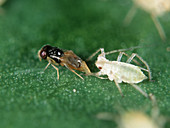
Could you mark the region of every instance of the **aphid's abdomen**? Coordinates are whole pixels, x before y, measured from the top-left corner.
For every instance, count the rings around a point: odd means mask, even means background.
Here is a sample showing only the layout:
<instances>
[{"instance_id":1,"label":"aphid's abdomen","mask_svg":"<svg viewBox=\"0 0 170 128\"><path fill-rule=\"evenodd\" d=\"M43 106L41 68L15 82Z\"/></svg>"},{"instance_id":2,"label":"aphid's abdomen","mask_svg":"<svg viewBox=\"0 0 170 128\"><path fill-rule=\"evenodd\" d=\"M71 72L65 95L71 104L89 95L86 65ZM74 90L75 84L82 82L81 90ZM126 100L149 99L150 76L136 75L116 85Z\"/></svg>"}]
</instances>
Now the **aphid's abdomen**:
<instances>
[{"instance_id":1,"label":"aphid's abdomen","mask_svg":"<svg viewBox=\"0 0 170 128\"><path fill-rule=\"evenodd\" d=\"M140 68L131 64L126 63L122 62L114 62L116 61L113 62L112 71L115 76L115 78L120 79L117 81L122 81L128 83L138 83L142 81L147 78L140 69Z\"/></svg>"},{"instance_id":2,"label":"aphid's abdomen","mask_svg":"<svg viewBox=\"0 0 170 128\"><path fill-rule=\"evenodd\" d=\"M136 5L146 11L150 13L155 15L156 16L160 16L164 14L166 12L170 11L170 1L168 0L133 0Z\"/></svg>"}]
</instances>

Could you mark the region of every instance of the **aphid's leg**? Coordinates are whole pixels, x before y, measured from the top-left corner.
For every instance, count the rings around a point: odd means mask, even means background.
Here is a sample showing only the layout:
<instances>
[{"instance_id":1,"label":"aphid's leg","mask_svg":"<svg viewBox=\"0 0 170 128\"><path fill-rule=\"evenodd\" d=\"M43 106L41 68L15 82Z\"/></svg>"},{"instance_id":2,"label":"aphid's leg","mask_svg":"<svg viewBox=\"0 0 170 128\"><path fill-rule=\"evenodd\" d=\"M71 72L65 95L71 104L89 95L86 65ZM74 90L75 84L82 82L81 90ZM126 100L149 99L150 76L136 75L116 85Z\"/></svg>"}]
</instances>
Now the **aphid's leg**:
<instances>
[{"instance_id":1,"label":"aphid's leg","mask_svg":"<svg viewBox=\"0 0 170 128\"><path fill-rule=\"evenodd\" d=\"M124 97L124 96L120 87L116 80L114 80L115 83L122 97Z\"/></svg>"},{"instance_id":2,"label":"aphid's leg","mask_svg":"<svg viewBox=\"0 0 170 128\"><path fill-rule=\"evenodd\" d=\"M160 113L157 102L155 96L151 93L150 92L149 97L152 102L152 108L153 106L151 113L153 119L156 120L157 120L160 114Z\"/></svg>"},{"instance_id":3,"label":"aphid's leg","mask_svg":"<svg viewBox=\"0 0 170 128\"><path fill-rule=\"evenodd\" d=\"M136 12L137 8L134 4L131 9L129 11L124 20L124 24L125 26L129 25L133 18Z\"/></svg>"},{"instance_id":4,"label":"aphid's leg","mask_svg":"<svg viewBox=\"0 0 170 128\"><path fill-rule=\"evenodd\" d=\"M120 52L117 58L117 61L120 62L123 55L123 52Z\"/></svg>"},{"instance_id":5,"label":"aphid's leg","mask_svg":"<svg viewBox=\"0 0 170 128\"><path fill-rule=\"evenodd\" d=\"M145 71L148 72L148 70L144 68L140 67L140 69Z\"/></svg>"},{"instance_id":6,"label":"aphid's leg","mask_svg":"<svg viewBox=\"0 0 170 128\"><path fill-rule=\"evenodd\" d=\"M102 71L100 71L96 73L91 73L91 75L98 77L96 78L105 79L109 79L105 77L99 77L102 75Z\"/></svg>"},{"instance_id":7,"label":"aphid's leg","mask_svg":"<svg viewBox=\"0 0 170 128\"><path fill-rule=\"evenodd\" d=\"M44 71L46 70L51 63L49 62L45 68Z\"/></svg>"},{"instance_id":8,"label":"aphid's leg","mask_svg":"<svg viewBox=\"0 0 170 128\"><path fill-rule=\"evenodd\" d=\"M118 57L117 60L119 62L120 62L123 55L127 56L129 59L130 56L124 52L120 52ZM139 65L140 65L140 63L134 59L132 61Z\"/></svg>"},{"instance_id":9,"label":"aphid's leg","mask_svg":"<svg viewBox=\"0 0 170 128\"><path fill-rule=\"evenodd\" d=\"M59 81L59 69L52 64L51 64L57 71L57 78Z\"/></svg>"},{"instance_id":10,"label":"aphid's leg","mask_svg":"<svg viewBox=\"0 0 170 128\"><path fill-rule=\"evenodd\" d=\"M104 48L101 48L99 49L89 57L85 60L88 61L92 59L97 53L101 51L101 53L105 51L101 50Z\"/></svg>"},{"instance_id":11,"label":"aphid's leg","mask_svg":"<svg viewBox=\"0 0 170 128\"><path fill-rule=\"evenodd\" d=\"M104 79L109 79L104 77L99 77L97 78Z\"/></svg>"},{"instance_id":12,"label":"aphid's leg","mask_svg":"<svg viewBox=\"0 0 170 128\"><path fill-rule=\"evenodd\" d=\"M131 85L143 95L147 98L148 98L148 94L141 89L140 87L132 83L129 84Z\"/></svg>"},{"instance_id":13,"label":"aphid's leg","mask_svg":"<svg viewBox=\"0 0 170 128\"><path fill-rule=\"evenodd\" d=\"M132 53L132 54L127 61L127 63L130 63L136 55L136 58L137 56L139 60L144 63L147 69L146 71L146 69L144 70L142 67L141 69L143 70L148 72L149 80L151 80L152 76L151 78L151 74L149 66L146 61L143 60L138 54L134 53Z\"/></svg>"},{"instance_id":14,"label":"aphid's leg","mask_svg":"<svg viewBox=\"0 0 170 128\"><path fill-rule=\"evenodd\" d=\"M99 76L102 74L100 70L99 72L95 73L93 73L89 74L97 77L98 78L103 79L107 79L109 78L101 77Z\"/></svg>"},{"instance_id":15,"label":"aphid's leg","mask_svg":"<svg viewBox=\"0 0 170 128\"><path fill-rule=\"evenodd\" d=\"M83 80L85 79L77 73L76 73L73 69L67 68L78 76Z\"/></svg>"},{"instance_id":16,"label":"aphid's leg","mask_svg":"<svg viewBox=\"0 0 170 128\"><path fill-rule=\"evenodd\" d=\"M157 29L162 40L165 41L166 39L166 35L163 29L163 28L160 23L157 17L153 15L151 15L151 17Z\"/></svg>"},{"instance_id":17,"label":"aphid's leg","mask_svg":"<svg viewBox=\"0 0 170 128\"><path fill-rule=\"evenodd\" d=\"M108 79L108 78L96 76L97 78L102 79Z\"/></svg>"}]
</instances>

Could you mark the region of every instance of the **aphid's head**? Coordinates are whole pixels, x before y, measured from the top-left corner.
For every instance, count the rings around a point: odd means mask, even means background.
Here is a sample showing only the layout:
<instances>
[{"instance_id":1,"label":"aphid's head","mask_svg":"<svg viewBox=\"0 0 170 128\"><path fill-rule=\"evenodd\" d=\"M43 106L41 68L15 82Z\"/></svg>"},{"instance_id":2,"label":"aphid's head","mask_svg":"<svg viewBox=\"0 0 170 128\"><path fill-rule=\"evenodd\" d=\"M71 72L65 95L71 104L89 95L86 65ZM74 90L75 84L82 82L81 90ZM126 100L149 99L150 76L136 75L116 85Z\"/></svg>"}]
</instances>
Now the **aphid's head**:
<instances>
[{"instance_id":1,"label":"aphid's head","mask_svg":"<svg viewBox=\"0 0 170 128\"><path fill-rule=\"evenodd\" d=\"M42 50L39 50L38 55L41 62L41 58L42 59L46 60L47 58L48 57L53 60L57 63L60 63L61 62L60 57L62 57L64 54L64 52L60 49L56 47L53 47L49 45L45 45L45 46L40 49Z\"/></svg>"},{"instance_id":2,"label":"aphid's head","mask_svg":"<svg viewBox=\"0 0 170 128\"><path fill-rule=\"evenodd\" d=\"M104 66L107 61L107 60L104 56L100 55L99 55L95 64L100 71Z\"/></svg>"}]
</instances>

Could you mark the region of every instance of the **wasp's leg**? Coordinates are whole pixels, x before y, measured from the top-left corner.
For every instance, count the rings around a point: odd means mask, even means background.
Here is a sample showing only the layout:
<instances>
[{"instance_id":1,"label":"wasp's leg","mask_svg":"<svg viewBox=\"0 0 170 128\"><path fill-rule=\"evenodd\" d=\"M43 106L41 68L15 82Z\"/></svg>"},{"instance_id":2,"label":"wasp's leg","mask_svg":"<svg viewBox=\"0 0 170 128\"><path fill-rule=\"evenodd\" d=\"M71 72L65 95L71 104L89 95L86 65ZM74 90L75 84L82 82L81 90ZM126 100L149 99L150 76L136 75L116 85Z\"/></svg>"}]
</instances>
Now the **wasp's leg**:
<instances>
[{"instance_id":1,"label":"wasp's leg","mask_svg":"<svg viewBox=\"0 0 170 128\"><path fill-rule=\"evenodd\" d=\"M49 62L45 68L44 71L46 70L51 63Z\"/></svg>"},{"instance_id":2,"label":"wasp's leg","mask_svg":"<svg viewBox=\"0 0 170 128\"><path fill-rule=\"evenodd\" d=\"M160 23L158 19L158 18L153 15L151 15L151 17L155 25L162 40L165 41L166 39L166 35L163 29L163 28Z\"/></svg>"},{"instance_id":3,"label":"wasp's leg","mask_svg":"<svg viewBox=\"0 0 170 128\"><path fill-rule=\"evenodd\" d=\"M55 66L52 64L51 64L57 71L57 78L59 81L59 69Z\"/></svg>"},{"instance_id":4,"label":"wasp's leg","mask_svg":"<svg viewBox=\"0 0 170 128\"><path fill-rule=\"evenodd\" d=\"M131 9L129 11L124 20L124 25L126 26L130 24L136 12L137 8L134 4Z\"/></svg>"},{"instance_id":5,"label":"wasp's leg","mask_svg":"<svg viewBox=\"0 0 170 128\"><path fill-rule=\"evenodd\" d=\"M147 98L148 98L148 94L141 89L140 87L132 83L129 84L131 85L143 95Z\"/></svg>"},{"instance_id":6,"label":"wasp's leg","mask_svg":"<svg viewBox=\"0 0 170 128\"><path fill-rule=\"evenodd\" d=\"M124 97L124 96L120 87L117 81L115 79L114 81L122 97Z\"/></svg>"},{"instance_id":7,"label":"wasp's leg","mask_svg":"<svg viewBox=\"0 0 170 128\"><path fill-rule=\"evenodd\" d=\"M132 53L132 54L127 61L127 63L130 63L133 59L135 56L143 63L144 63L147 69L141 68L143 70L148 72L149 79L150 81L152 77L151 76L151 72L149 66L146 61L143 60L142 57L141 57L137 54L136 53Z\"/></svg>"},{"instance_id":8,"label":"wasp's leg","mask_svg":"<svg viewBox=\"0 0 170 128\"><path fill-rule=\"evenodd\" d=\"M76 73L73 69L67 68L78 76L83 80L85 79L77 73Z\"/></svg>"}]
</instances>

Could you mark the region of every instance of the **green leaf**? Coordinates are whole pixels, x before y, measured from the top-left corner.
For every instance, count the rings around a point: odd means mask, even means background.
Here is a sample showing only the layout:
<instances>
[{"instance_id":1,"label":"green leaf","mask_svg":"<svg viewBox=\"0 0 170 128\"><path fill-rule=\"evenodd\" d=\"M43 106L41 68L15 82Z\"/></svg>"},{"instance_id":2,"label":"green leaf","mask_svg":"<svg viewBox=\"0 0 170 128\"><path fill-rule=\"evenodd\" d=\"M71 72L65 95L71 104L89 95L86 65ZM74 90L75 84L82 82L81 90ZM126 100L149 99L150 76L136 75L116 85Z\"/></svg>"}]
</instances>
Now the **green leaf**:
<instances>
[{"instance_id":1,"label":"green leaf","mask_svg":"<svg viewBox=\"0 0 170 128\"><path fill-rule=\"evenodd\" d=\"M32 128L36 127L47 128L52 128L57 127L61 128L70 127L77 128L84 127L93 128L97 127L112 128L117 126L116 121L104 121L96 119L96 114L103 112L110 112L116 117L120 107L124 110L132 110L132 109L144 111L149 114L152 108L150 100L146 98L134 89L131 85L124 83L119 84L125 96L123 99L113 81L99 79L93 76L86 76L78 72L85 80L84 81L64 67L59 66L60 76L60 80L57 80L57 71L50 66L44 73L43 71L47 63L46 61L40 62L37 55L38 50L44 45L47 44L61 48L71 50L84 60L99 48L103 48L107 51L128 48L136 46L142 46L144 47L133 51L137 53L148 63L152 72L153 82L146 80L137 85L148 93L152 93L156 96L160 110L160 115L167 117L170 115L170 85L169 87L170 79L169 73L170 65L170 45L170 33L169 26L170 16L168 13L159 19L167 35L167 41L163 43L149 15L145 12L140 10L134 18L129 26L123 27L123 21L128 11L133 6L131 2L115 0L35 0L20 0L12 1L8 0L2 7L4 11L0 16L0 127L5 128ZM86 63L93 72L98 71L94 65L97 55L93 60ZM106 56L110 60L116 60L118 54L113 54ZM170 124L168 122L165 127L169 128ZM128 51L129 56L132 51Z\"/></svg>"}]
</instances>

